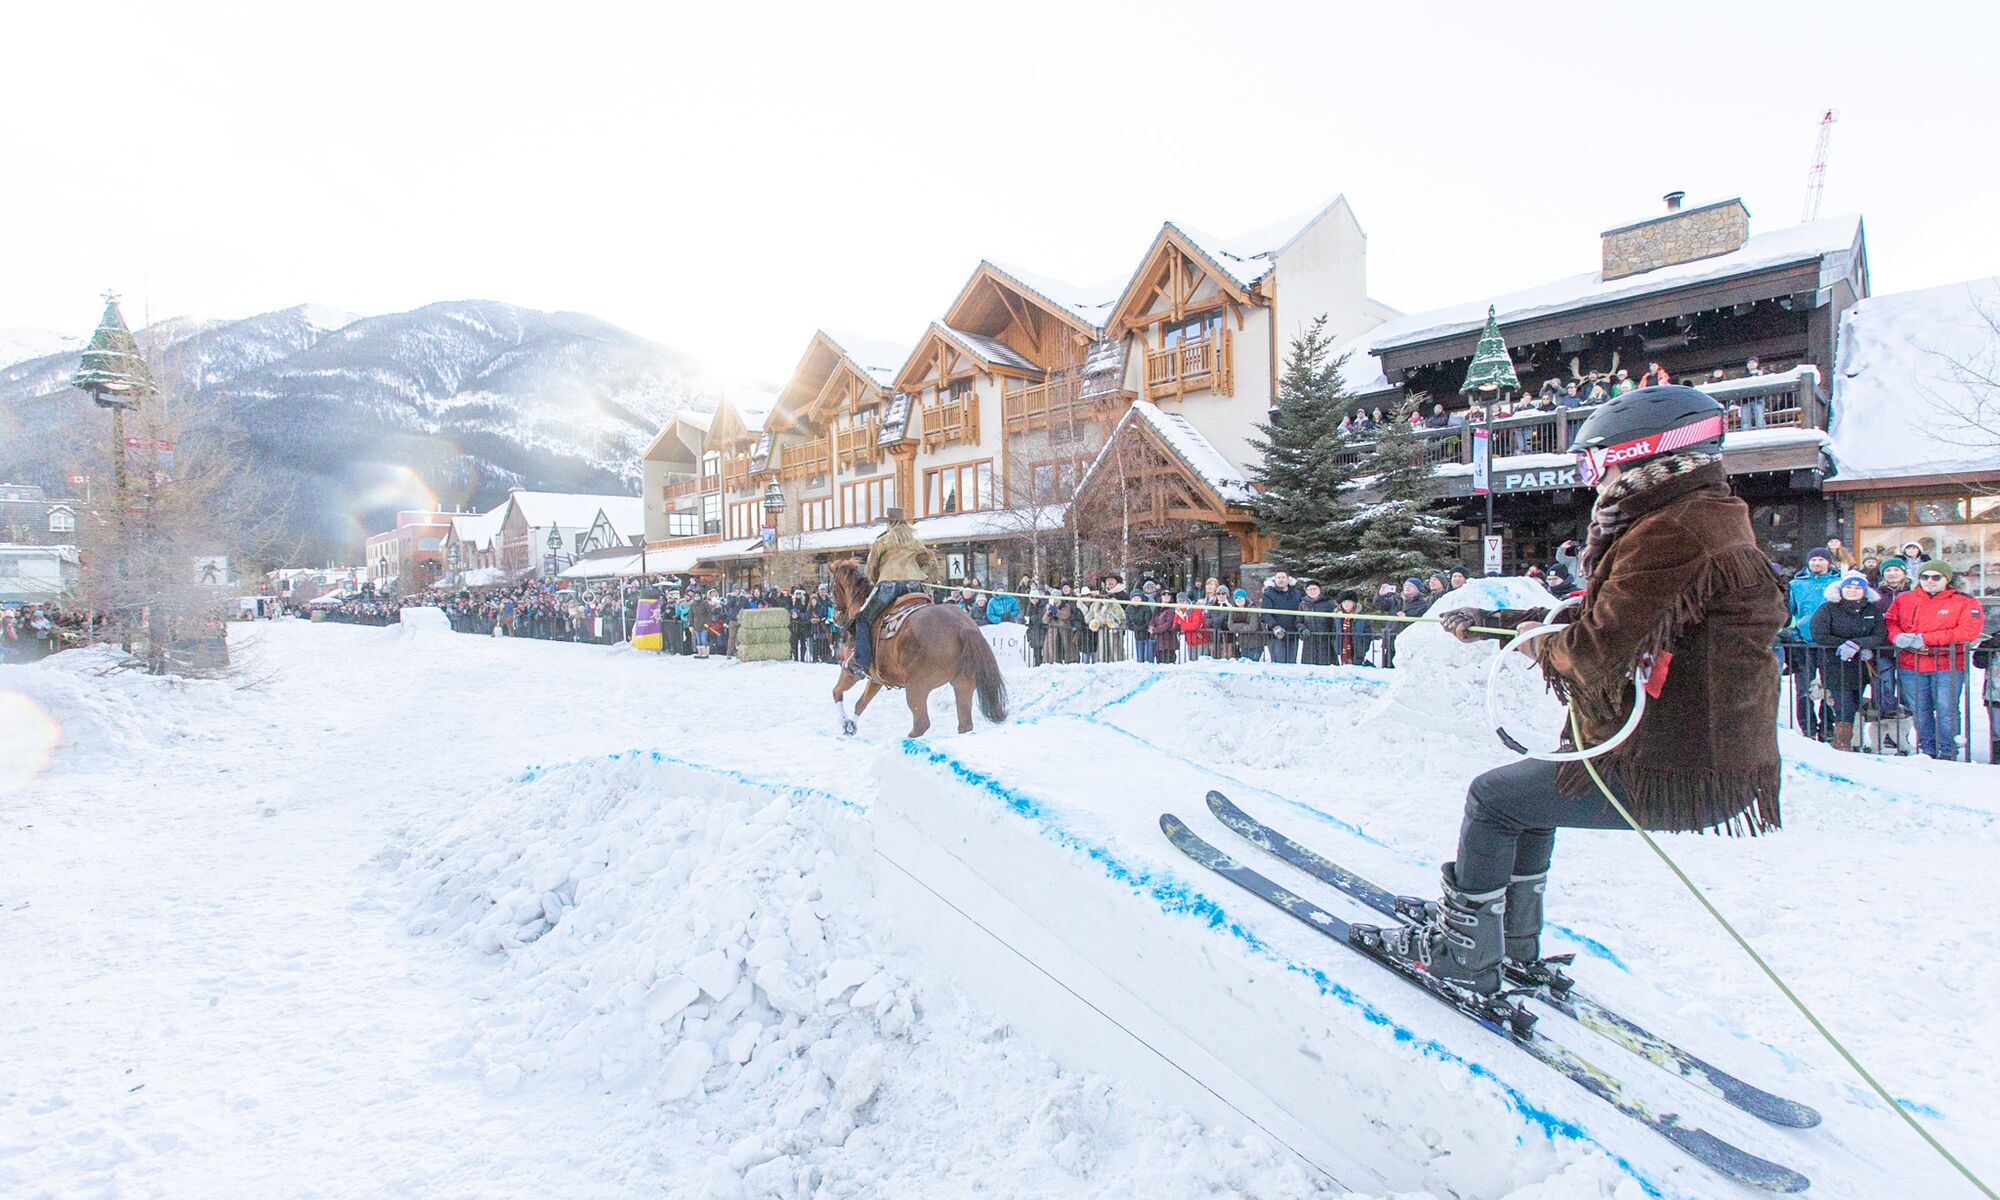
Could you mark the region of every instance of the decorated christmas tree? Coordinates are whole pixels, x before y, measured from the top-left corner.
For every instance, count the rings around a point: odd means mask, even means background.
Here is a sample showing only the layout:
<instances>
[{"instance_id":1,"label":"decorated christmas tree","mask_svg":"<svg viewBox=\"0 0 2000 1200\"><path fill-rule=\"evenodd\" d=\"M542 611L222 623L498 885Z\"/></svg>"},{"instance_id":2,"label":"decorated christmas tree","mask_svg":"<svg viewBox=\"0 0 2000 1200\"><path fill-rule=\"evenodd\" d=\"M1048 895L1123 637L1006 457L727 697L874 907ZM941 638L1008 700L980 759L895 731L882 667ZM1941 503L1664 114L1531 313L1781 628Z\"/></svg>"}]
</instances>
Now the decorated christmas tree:
<instances>
[{"instance_id":1,"label":"decorated christmas tree","mask_svg":"<svg viewBox=\"0 0 2000 1200\"><path fill-rule=\"evenodd\" d=\"M107 293L105 309L99 325L81 356L81 365L72 378L72 385L91 394L98 403L108 406L130 406L157 392L150 371L135 338L128 328L114 294Z\"/></svg>"},{"instance_id":2,"label":"decorated christmas tree","mask_svg":"<svg viewBox=\"0 0 2000 1200\"><path fill-rule=\"evenodd\" d=\"M1519 390L1519 381L1498 326L1495 307L1489 305L1489 313L1460 393L1508 391Z\"/></svg>"},{"instance_id":3,"label":"decorated christmas tree","mask_svg":"<svg viewBox=\"0 0 2000 1200\"><path fill-rule=\"evenodd\" d=\"M1352 445L1339 424L1352 400L1343 383L1342 360L1332 359L1332 344L1321 316L1291 342L1271 423L1260 425L1262 457L1253 475L1262 488L1257 507L1260 530L1276 540L1270 557L1274 564L1302 577L1333 583L1338 557L1353 543L1355 503L1347 491L1356 469L1347 459Z\"/></svg>"}]
</instances>

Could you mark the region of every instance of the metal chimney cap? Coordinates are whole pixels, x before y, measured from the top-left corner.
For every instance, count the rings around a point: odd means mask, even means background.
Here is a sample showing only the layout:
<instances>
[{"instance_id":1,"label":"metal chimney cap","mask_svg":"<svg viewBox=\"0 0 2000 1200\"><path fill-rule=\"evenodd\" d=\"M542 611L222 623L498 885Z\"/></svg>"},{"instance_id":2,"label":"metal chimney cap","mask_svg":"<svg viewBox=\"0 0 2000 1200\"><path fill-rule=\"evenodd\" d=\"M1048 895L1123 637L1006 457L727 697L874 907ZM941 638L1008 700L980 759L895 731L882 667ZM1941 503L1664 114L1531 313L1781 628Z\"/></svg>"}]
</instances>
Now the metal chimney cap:
<instances>
[{"instance_id":1,"label":"metal chimney cap","mask_svg":"<svg viewBox=\"0 0 2000 1200\"><path fill-rule=\"evenodd\" d=\"M1674 190L1665 194L1663 198L1665 202L1667 211L1672 212L1680 210L1686 194L1683 190Z\"/></svg>"}]
</instances>

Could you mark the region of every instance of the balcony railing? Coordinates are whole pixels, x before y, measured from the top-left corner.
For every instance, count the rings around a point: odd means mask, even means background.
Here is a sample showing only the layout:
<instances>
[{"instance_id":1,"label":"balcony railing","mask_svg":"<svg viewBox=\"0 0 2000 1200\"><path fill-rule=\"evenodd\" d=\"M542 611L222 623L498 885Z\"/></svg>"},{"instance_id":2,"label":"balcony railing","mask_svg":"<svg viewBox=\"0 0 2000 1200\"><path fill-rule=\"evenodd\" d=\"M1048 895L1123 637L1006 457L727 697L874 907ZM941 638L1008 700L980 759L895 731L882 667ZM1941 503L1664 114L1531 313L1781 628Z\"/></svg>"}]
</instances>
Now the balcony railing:
<instances>
[{"instance_id":1,"label":"balcony railing","mask_svg":"<svg viewBox=\"0 0 2000 1200\"><path fill-rule=\"evenodd\" d=\"M1826 401L1816 387L1816 375L1806 370L1757 380L1730 381L1707 388L1726 409L1728 431L1739 432L1763 428L1825 429L1827 414ZM1576 428L1595 411L1595 406L1503 418L1492 423L1492 457L1566 453ZM1414 432L1424 444L1424 460L1428 463L1472 462L1474 423L1440 429L1421 429ZM1339 454L1342 462L1357 463L1373 449L1374 442L1355 440Z\"/></svg>"},{"instance_id":2,"label":"balcony railing","mask_svg":"<svg viewBox=\"0 0 2000 1200\"><path fill-rule=\"evenodd\" d=\"M824 437L810 441L781 447L779 473L781 479L792 481L830 474L832 469L832 438Z\"/></svg>"},{"instance_id":3,"label":"balcony railing","mask_svg":"<svg viewBox=\"0 0 2000 1200\"><path fill-rule=\"evenodd\" d=\"M750 483L750 462L747 456L725 458L721 465L722 490L731 491L747 488Z\"/></svg>"},{"instance_id":4,"label":"balcony railing","mask_svg":"<svg viewBox=\"0 0 2000 1200\"><path fill-rule=\"evenodd\" d=\"M1199 390L1209 390L1224 396L1233 395L1233 344L1231 332L1224 328L1216 336L1188 341L1147 353L1145 368L1145 393L1148 400L1166 396L1176 396Z\"/></svg>"},{"instance_id":5,"label":"balcony railing","mask_svg":"<svg viewBox=\"0 0 2000 1200\"><path fill-rule=\"evenodd\" d=\"M841 468L850 468L859 463L872 463L878 461L880 454L878 447L880 427L875 421L865 421L849 428L836 429L833 433L835 458Z\"/></svg>"},{"instance_id":6,"label":"balcony railing","mask_svg":"<svg viewBox=\"0 0 2000 1200\"><path fill-rule=\"evenodd\" d=\"M672 500L710 490L706 482L699 476L690 475L664 484L662 488L662 497L666 500Z\"/></svg>"},{"instance_id":7,"label":"balcony railing","mask_svg":"<svg viewBox=\"0 0 2000 1200\"><path fill-rule=\"evenodd\" d=\"M974 393L952 400L922 408L921 438L923 448L927 450L942 445L960 441L977 444L979 439L979 419L978 396Z\"/></svg>"},{"instance_id":8,"label":"balcony railing","mask_svg":"<svg viewBox=\"0 0 2000 1200\"><path fill-rule=\"evenodd\" d=\"M1099 420L1109 415L1109 396L1085 396L1079 376L1066 375L1008 393L1003 398L1003 419L1005 431L1011 435L1040 429L1072 430L1076 424Z\"/></svg>"}]
</instances>

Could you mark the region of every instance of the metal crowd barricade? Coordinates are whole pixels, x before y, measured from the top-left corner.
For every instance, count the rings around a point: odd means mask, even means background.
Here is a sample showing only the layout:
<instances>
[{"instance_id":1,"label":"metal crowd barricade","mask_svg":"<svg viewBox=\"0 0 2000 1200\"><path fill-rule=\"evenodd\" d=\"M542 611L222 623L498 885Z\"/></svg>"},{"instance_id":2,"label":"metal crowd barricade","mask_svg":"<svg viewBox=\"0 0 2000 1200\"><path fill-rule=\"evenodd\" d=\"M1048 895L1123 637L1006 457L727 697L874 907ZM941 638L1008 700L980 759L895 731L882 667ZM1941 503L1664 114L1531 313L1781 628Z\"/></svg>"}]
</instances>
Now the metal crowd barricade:
<instances>
[{"instance_id":1,"label":"metal crowd barricade","mask_svg":"<svg viewBox=\"0 0 2000 1200\"><path fill-rule=\"evenodd\" d=\"M1888 647L1858 653L1852 660L1840 660L1837 646L1782 639L1774 646L1781 677L1780 724L1815 740L1832 741L1835 725L1845 722L1854 725L1854 750L1903 755L1918 754L1928 732L1933 756L1970 762L1975 743L1972 724L1974 708L1980 703L1973 688L1973 643L1955 643L1914 652ZM1902 654L1913 654L1926 670L1898 666Z\"/></svg>"}]
</instances>

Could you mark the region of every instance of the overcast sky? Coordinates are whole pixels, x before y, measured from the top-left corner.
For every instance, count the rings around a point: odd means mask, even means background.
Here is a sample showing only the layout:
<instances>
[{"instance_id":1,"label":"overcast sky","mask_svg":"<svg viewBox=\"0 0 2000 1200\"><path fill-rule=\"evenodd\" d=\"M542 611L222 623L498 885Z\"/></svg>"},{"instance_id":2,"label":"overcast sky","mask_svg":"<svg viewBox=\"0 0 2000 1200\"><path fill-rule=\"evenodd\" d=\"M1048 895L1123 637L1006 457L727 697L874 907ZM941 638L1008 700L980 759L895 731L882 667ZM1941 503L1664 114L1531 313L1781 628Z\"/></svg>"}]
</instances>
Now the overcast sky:
<instances>
[{"instance_id":1,"label":"overcast sky","mask_svg":"<svg viewBox=\"0 0 2000 1200\"><path fill-rule=\"evenodd\" d=\"M242 316L310 300L370 315L469 296L594 314L702 358L723 378L781 380L820 325L911 343L985 256L1082 283L1128 274L1163 218L1233 234L1347 194L1368 236L1370 294L1406 312L1464 301L1593 268L1601 229L1654 213L1670 188L1697 200L1742 195L1757 232L1797 223L1820 110L1839 108L1822 213L1863 212L1877 294L2000 272L2000 156L1992 152L2000 5L1989 3L1360 4L1022 2L971 4L586 3L192 4L10 5L0 124L8 184L0 194L0 324L89 332L106 286L124 293L129 317Z\"/></svg>"}]
</instances>

